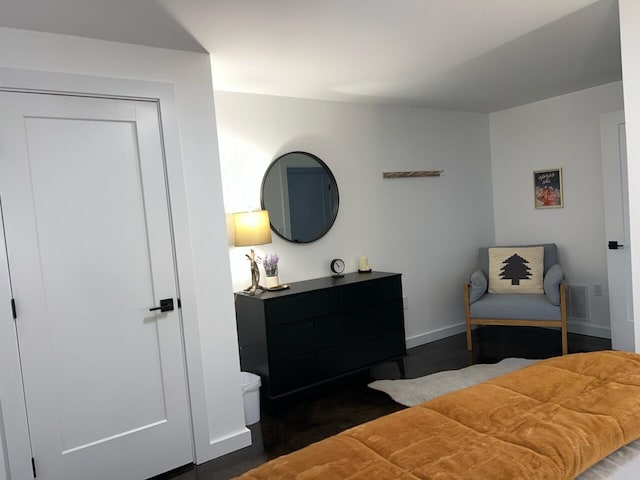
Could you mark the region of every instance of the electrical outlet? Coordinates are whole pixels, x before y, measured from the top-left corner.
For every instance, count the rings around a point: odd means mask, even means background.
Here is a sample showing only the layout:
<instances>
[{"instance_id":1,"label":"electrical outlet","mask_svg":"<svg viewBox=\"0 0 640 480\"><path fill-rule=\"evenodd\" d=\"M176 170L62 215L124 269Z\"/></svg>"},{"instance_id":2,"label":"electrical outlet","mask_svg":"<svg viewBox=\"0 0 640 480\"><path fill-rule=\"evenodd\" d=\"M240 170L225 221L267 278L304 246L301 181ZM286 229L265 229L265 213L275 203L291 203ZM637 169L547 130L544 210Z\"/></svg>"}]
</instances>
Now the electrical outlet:
<instances>
[{"instance_id":1,"label":"electrical outlet","mask_svg":"<svg viewBox=\"0 0 640 480\"><path fill-rule=\"evenodd\" d=\"M403 296L403 308L404 310L408 310L408 296Z\"/></svg>"},{"instance_id":2,"label":"electrical outlet","mask_svg":"<svg viewBox=\"0 0 640 480\"><path fill-rule=\"evenodd\" d=\"M594 296L602 296L603 294L603 285L598 283L597 283L593 285L593 292Z\"/></svg>"}]
</instances>

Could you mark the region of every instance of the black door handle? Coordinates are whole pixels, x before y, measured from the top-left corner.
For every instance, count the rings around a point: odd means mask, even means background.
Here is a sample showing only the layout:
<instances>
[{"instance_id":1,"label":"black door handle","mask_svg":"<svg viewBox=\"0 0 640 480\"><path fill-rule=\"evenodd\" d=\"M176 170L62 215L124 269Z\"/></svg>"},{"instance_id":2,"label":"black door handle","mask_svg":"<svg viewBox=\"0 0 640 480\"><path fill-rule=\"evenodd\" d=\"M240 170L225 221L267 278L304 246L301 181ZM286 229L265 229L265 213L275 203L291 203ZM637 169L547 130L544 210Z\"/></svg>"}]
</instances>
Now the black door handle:
<instances>
[{"instance_id":1,"label":"black door handle","mask_svg":"<svg viewBox=\"0 0 640 480\"><path fill-rule=\"evenodd\" d=\"M161 299L160 302L160 306L150 308L149 311L155 311L160 310L160 312L164 312L173 311L174 309L173 299L171 298L167 298L169 299Z\"/></svg>"},{"instance_id":2,"label":"black door handle","mask_svg":"<svg viewBox=\"0 0 640 480\"><path fill-rule=\"evenodd\" d=\"M623 245L618 243L618 241L609 241L608 244L608 249L612 250L616 250L625 246Z\"/></svg>"}]
</instances>

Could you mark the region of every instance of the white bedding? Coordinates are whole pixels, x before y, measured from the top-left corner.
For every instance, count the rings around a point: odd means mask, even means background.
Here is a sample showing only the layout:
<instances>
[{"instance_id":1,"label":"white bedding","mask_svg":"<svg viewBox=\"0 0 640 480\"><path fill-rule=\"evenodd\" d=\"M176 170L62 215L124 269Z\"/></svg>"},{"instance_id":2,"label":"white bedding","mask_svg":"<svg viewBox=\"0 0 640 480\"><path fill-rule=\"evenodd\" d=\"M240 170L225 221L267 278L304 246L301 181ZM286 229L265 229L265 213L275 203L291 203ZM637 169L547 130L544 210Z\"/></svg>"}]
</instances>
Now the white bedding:
<instances>
[{"instance_id":1,"label":"white bedding","mask_svg":"<svg viewBox=\"0 0 640 480\"><path fill-rule=\"evenodd\" d=\"M602 479L613 480L640 480L640 439L633 442L617 450L605 458L577 477L577 480L598 480Z\"/></svg>"}]
</instances>

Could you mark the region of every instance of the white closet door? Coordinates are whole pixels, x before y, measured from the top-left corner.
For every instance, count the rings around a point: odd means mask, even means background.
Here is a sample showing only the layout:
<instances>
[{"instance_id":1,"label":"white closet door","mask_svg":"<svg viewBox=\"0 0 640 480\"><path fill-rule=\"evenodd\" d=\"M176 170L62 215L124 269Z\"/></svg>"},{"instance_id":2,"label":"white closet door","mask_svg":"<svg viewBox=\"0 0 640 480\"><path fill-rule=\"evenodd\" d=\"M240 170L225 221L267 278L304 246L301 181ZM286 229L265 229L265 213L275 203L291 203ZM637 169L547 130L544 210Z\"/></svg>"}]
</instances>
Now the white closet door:
<instances>
[{"instance_id":1,"label":"white closet door","mask_svg":"<svg viewBox=\"0 0 640 480\"><path fill-rule=\"evenodd\" d=\"M601 115L601 139L606 241L617 241L623 247L607 250L608 283L612 347L617 350L635 351L633 314L629 214L625 119L623 111Z\"/></svg>"},{"instance_id":2,"label":"white closet door","mask_svg":"<svg viewBox=\"0 0 640 480\"><path fill-rule=\"evenodd\" d=\"M168 298L178 303L167 190L157 106L152 102L132 101L52 95L0 92L0 187L13 292L17 308L17 327L32 448L39 480L143 479L193 461L180 314L178 309L162 313L148 310Z\"/></svg>"}]
</instances>

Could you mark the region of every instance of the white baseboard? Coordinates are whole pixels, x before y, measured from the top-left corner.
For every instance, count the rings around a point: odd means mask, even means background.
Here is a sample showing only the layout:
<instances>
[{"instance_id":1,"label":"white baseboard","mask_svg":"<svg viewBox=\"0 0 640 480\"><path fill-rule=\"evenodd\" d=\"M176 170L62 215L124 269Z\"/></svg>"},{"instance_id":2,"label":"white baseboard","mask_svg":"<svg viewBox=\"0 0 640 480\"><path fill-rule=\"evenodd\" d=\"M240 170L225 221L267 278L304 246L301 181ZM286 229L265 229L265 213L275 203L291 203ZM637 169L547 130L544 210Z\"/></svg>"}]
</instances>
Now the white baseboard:
<instances>
[{"instance_id":1,"label":"white baseboard","mask_svg":"<svg viewBox=\"0 0 640 480\"><path fill-rule=\"evenodd\" d=\"M200 452L196 451L196 464L200 464L213 459L251 445L252 441L251 432L247 427L234 434L221 438L211 439L206 452L201 450Z\"/></svg>"},{"instance_id":2,"label":"white baseboard","mask_svg":"<svg viewBox=\"0 0 640 480\"><path fill-rule=\"evenodd\" d=\"M438 340L467 331L466 330L466 324L463 322L457 324L414 336L406 339L406 347L411 348ZM586 324L569 320L568 319L567 326L569 332L579 334L603 338L611 338L610 328L602 326Z\"/></svg>"},{"instance_id":3,"label":"white baseboard","mask_svg":"<svg viewBox=\"0 0 640 480\"><path fill-rule=\"evenodd\" d=\"M411 348L428 343L461 333L466 332L466 323L462 322L454 325L435 330L415 336L406 339L406 347Z\"/></svg>"},{"instance_id":4,"label":"white baseboard","mask_svg":"<svg viewBox=\"0 0 640 480\"><path fill-rule=\"evenodd\" d=\"M611 339L611 333L610 328L602 326L587 324L580 322L568 320L567 323L567 328L568 332L573 333L597 337Z\"/></svg>"}]
</instances>

